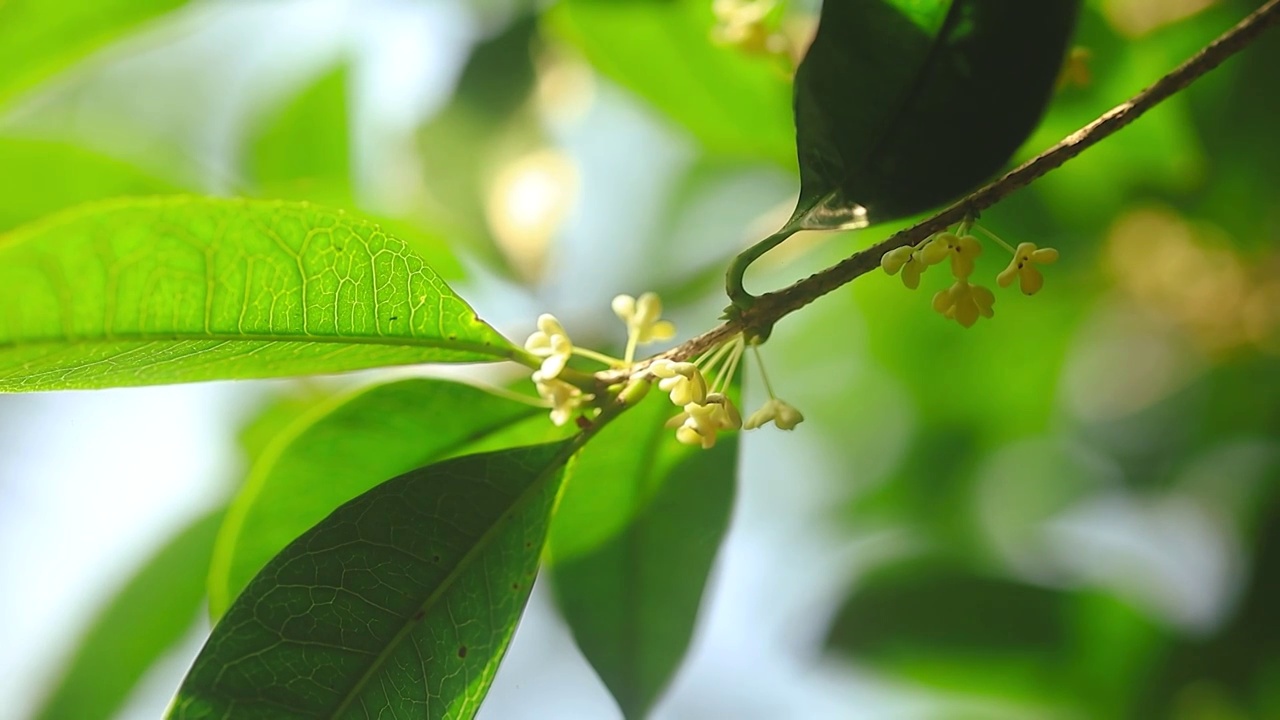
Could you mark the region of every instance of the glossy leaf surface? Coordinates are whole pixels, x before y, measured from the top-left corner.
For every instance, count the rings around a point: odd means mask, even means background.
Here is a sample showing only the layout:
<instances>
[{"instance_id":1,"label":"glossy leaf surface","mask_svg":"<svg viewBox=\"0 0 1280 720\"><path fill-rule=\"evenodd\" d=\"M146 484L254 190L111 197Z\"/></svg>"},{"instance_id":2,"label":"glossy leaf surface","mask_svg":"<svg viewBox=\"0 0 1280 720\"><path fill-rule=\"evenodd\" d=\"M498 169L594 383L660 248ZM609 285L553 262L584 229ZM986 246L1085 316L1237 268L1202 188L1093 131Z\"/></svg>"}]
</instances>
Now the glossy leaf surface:
<instances>
[{"instance_id":1,"label":"glossy leaf surface","mask_svg":"<svg viewBox=\"0 0 1280 720\"><path fill-rule=\"evenodd\" d=\"M728 524L734 497L737 447L736 436L725 437L710 451L680 445L662 422L674 411L664 397L656 397L618 419L586 446L573 466L553 528L550 547L557 600L581 650L615 698L626 718L643 718L671 680L689 646L709 573Z\"/></svg>"},{"instance_id":2,"label":"glossy leaf surface","mask_svg":"<svg viewBox=\"0 0 1280 720\"><path fill-rule=\"evenodd\" d=\"M553 429L543 409L504 398L471 386L442 380L411 379L364 389L322 404L299 417L266 445L239 495L234 500L218 541L209 581L210 609L215 618L221 616L234 598L273 556L343 503L375 487L385 479L463 452L481 441L510 430L528 418L538 418L544 431Z\"/></svg>"},{"instance_id":3,"label":"glossy leaf surface","mask_svg":"<svg viewBox=\"0 0 1280 720\"><path fill-rule=\"evenodd\" d=\"M516 349L476 315L407 244L373 224L342 213L305 204L186 198L119 201L83 207L0 235L0 391L84 388L338 372L378 366L431 362L478 362L514 356Z\"/></svg>"},{"instance_id":4,"label":"glossy leaf surface","mask_svg":"<svg viewBox=\"0 0 1280 720\"><path fill-rule=\"evenodd\" d=\"M855 227L917 213L963 194L999 170L1037 125L1051 94L1080 5L1079 0L850 0L824 3L818 33L798 71L795 84L795 110L802 189L793 226L807 228Z\"/></svg>"},{"instance_id":5,"label":"glossy leaf surface","mask_svg":"<svg viewBox=\"0 0 1280 720\"><path fill-rule=\"evenodd\" d=\"M149 669L187 633L197 619L204 597L204 579L216 532L223 518L220 510L198 519L163 546L106 605L90 626L58 683L35 716L41 720L100 720L115 717L135 686Z\"/></svg>"},{"instance_id":6,"label":"glossy leaf surface","mask_svg":"<svg viewBox=\"0 0 1280 720\"><path fill-rule=\"evenodd\" d=\"M569 449L561 442L451 459L392 479L344 505L291 544L262 570L215 628L181 688L169 715L174 718L263 718L472 717L491 682L529 594Z\"/></svg>"}]
</instances>

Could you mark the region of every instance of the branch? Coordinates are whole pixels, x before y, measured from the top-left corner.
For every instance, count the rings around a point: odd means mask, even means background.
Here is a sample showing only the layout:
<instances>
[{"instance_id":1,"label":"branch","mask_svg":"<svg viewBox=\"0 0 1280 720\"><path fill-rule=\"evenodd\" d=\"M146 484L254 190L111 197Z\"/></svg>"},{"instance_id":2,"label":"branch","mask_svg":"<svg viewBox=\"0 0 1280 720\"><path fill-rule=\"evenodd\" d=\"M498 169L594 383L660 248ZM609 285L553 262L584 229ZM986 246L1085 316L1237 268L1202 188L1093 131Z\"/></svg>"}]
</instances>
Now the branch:
<instances>
[{"instance_id":1,"label":"branch","mask_svg":"<svg viewBox=\"0 0 1280 720\"><path fill-rule=\"evenodd\" d=\"M679 360L691 359L740 332L765 337L777 321L879 266L881 255L899 247L913 245L996 203L1126 126L1146 112L1183 89L1253 42L1266 30L1280 21L1280 0L1269 1L1156 82L1032 159L931 217L786 288L759 296L753 305L728 322L658 356Z\"/></svg>"}]
</instances>

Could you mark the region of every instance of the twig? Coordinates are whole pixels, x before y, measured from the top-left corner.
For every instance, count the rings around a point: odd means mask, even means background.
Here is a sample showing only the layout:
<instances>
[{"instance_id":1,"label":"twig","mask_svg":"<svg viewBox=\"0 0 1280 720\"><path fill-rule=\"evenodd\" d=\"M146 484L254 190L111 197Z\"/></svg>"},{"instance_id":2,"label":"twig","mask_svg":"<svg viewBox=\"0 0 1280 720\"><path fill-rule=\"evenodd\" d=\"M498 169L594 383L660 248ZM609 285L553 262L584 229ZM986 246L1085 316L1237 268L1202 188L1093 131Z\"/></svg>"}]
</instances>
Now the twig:
<instances>
[{"instance_id":1,"label":"twig","mask_svg":"<svg viewBox=\"0 0 1280 720\"><path fill-rule=\"evenodd\" d=\"M837 263L783 289L759 296L751 307L742 311L739 316L658 356L678 360L688 360L742 331L750 335L766 335L777 321L877 267L883 254L898 247L913 245L975 213L991 206L1129 124L1146 112L1183 89L1255 40L1266 30L1280 21L1280 0L1269 1L1214 40L1189 59L1148 87L1022 165L931 217ZM648 362L641 362L636 369L644 367Z\"/></svg>"}]
</instances>

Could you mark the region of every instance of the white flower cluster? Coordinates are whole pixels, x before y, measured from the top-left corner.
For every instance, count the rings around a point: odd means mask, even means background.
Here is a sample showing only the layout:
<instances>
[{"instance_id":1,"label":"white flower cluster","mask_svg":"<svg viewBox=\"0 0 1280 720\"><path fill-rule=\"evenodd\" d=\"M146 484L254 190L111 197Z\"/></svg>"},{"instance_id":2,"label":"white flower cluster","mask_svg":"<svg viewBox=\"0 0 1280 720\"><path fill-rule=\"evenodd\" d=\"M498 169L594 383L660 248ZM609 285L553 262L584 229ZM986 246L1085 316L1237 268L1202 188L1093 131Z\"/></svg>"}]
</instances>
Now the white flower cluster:
<instances>
[{"instance_id":1,"label":"white flower cluster","mask_svg":"<svg viewBox=\"0 0 1280 720\"><path fill-rule=\"evenodd\" d=\"M675 428L677 439L682 443L708 449L714 446L719 432L757 428L772 421L779 429L790 430L805 419L798 410L774 396L762 364L760 369L771 398L744 422L728 393L745 347L743 336L737 335L713 348L691 363L660 358L650 363L644 371L633 373L628 387L637 386L642 389L655 380L658 386L681 411L667 422L667 427ZM588 349L575 346L561 323L553 315L545 314L538 318L536 331L526 340L525 350L542 361L532 378L556 425L566 425L577 413L591 410L595 395L589 392L595 377L569 369L569 361L575 355L603 363L613 370L633 368L636 348L641 345L675 338L676 328L671 322L661 319L662 303L655 293L646 293L637 298L621 294L612 301L613 312L627 325L628 335L624 359L616 359ZM621 396L630 399L627 389Z\"/></svg>"}]
</instances>

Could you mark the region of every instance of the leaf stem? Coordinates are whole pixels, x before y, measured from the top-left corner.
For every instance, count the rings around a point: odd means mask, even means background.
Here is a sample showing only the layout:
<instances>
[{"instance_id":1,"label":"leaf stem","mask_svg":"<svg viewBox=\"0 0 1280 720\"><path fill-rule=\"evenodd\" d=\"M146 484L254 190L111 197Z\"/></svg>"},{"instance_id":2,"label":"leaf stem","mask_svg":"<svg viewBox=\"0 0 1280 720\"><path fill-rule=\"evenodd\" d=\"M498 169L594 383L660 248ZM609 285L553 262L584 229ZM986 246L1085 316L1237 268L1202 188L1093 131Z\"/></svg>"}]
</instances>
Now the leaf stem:
<instances>
[{"instance_id":1,"label":"leaf stem","mask_svg":"<svg viewBox=\"0 0 1280 720\"><path fill-rule=\"evenodd\" d=\"M742 275L749 264L795 232L790 226L736 256L727 273L727 288L732 305L727 312L728 321L660 355L639 362L628 372L637 372L659 357L680 361L695 357L740 332L750 337L762 337L779 320L877 267L883 254L897 248L912 245L999 202L1137 119L1255 41L1263 32L1280 22L1280 0L1270 0L1159 80L1033 158L929 218L781 290L753 297L742 286Z\"/></svg>"},{"instance_id":2,"label":"leaf stem","mask_svg":"<svg viewBox=\"0 0 1280 720\"><path fill-rule=\"evenodd\" d=\"M757 298L746 291L743 285L743 278L748 267L760 257L793 235L799 229L789 222L788 225L776 233L753 245L735 257L726 272L726 290L734 308L741 312L751 308Z\"/></svg>"}]
</instances>

